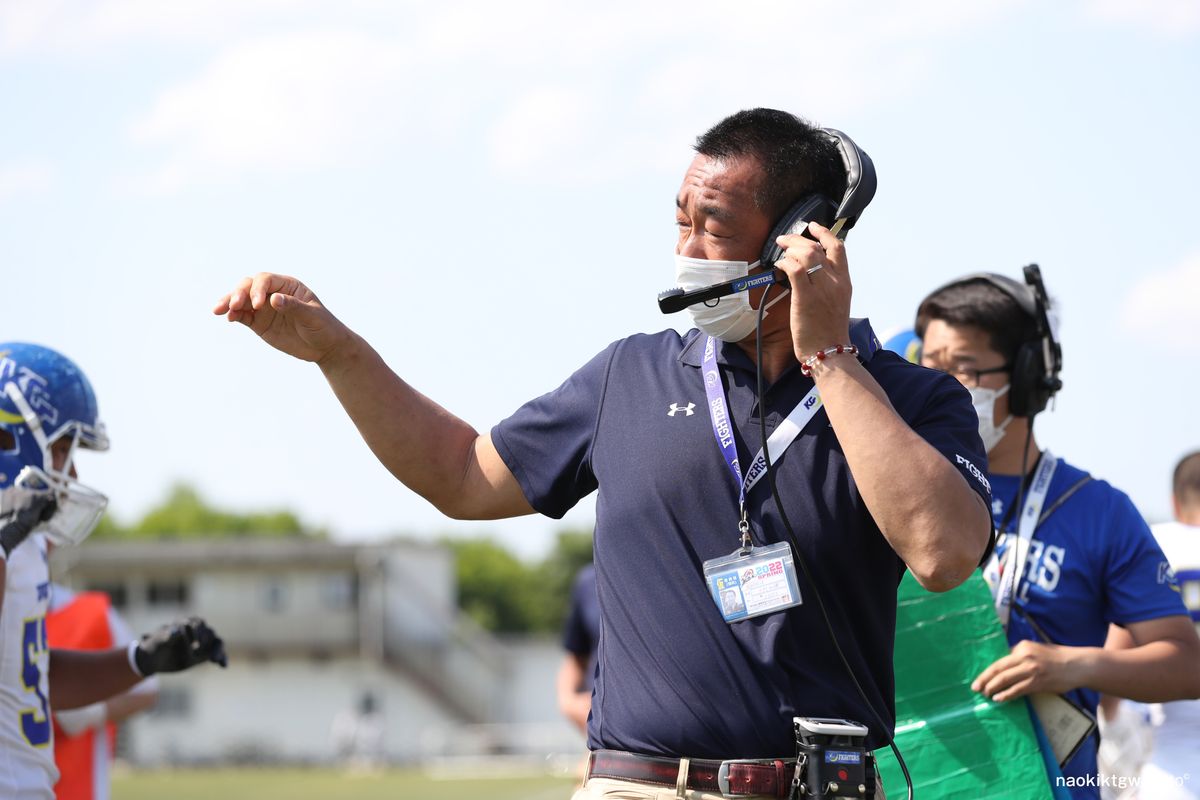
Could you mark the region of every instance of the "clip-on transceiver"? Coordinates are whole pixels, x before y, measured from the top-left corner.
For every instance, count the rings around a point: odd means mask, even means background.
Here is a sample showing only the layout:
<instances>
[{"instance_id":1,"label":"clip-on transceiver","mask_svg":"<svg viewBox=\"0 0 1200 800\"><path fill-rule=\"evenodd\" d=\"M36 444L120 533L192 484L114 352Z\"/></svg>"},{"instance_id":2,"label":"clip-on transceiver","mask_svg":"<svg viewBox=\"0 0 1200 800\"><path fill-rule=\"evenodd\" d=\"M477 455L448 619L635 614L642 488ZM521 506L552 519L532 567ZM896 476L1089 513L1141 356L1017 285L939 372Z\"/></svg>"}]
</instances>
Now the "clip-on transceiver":
<instances>
[{"instance_id":1,"label":"clip-on transceiver","mask_svg":"<svg viewBox=\"0 0 1200 800\"><path fill-rule=\"evenodd\" d=\"M867 727L852 721L841 719L793 717L797 751L797 763L792 785L792 800L873 800L875 795L876 777L874 757L866 747Z\"/></svg>"}]
</instances>

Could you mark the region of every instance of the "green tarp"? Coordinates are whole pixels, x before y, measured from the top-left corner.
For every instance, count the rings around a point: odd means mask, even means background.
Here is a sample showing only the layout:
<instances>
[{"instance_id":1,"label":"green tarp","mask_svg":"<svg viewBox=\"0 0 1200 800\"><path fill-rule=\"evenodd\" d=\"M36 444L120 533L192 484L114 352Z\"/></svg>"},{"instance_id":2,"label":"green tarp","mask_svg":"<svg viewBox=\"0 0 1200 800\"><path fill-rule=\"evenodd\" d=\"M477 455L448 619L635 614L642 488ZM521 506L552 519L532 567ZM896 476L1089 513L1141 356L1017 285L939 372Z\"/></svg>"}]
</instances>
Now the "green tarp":
<instances>
[{"instance_id":1,"label":"green tarp","mask_svg":"<svg viewBox=\"0 0 1200 800\"><path fill-rule=\"evenodd\" d=\"M1009 652L986 585L978 571L970 580L951 592L936 594L924 591L908 573L899 587L895 655L897 728L895 740L909 768L917 800L989 800L1050 800L1052 795L1025 701L995 704L970 689L970 682L991 663ZM888 797L892 800L905 797L905 781L892 751L887 747L876 752Z\"/></svg>"}]
</instances>

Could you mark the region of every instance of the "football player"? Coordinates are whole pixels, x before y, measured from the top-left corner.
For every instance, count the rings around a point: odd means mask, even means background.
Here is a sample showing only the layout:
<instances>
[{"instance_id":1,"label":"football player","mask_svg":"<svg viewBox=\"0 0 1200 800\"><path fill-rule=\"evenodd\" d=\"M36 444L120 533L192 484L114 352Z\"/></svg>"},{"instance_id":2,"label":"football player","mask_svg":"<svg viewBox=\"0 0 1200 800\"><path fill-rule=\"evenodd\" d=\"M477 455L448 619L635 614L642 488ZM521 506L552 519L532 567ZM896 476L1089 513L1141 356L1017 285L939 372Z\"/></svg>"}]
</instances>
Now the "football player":
<instances>
[{"instance_id":1,"label":"football player","mask_svg":"<svg viewBox=\"0 0 1200 800\"><path fill-rule=\"evenodd\" d=\"M201 619L193 618L168 626L127 645L100 651L51 650L47 645L45 618L51 595L46 544L77 545L94 529L107 504L106 496L78 482L74 461L78 449L106 450L108 441L90 382L73 362L52 349L26 343L0 343L0 754L0 796L9 800L52 800L58 773L54 760L51 710L83 707L125 691L151 673L179 671L210 660L225 666L223 641Z\"/></svg>"}]
</instances>

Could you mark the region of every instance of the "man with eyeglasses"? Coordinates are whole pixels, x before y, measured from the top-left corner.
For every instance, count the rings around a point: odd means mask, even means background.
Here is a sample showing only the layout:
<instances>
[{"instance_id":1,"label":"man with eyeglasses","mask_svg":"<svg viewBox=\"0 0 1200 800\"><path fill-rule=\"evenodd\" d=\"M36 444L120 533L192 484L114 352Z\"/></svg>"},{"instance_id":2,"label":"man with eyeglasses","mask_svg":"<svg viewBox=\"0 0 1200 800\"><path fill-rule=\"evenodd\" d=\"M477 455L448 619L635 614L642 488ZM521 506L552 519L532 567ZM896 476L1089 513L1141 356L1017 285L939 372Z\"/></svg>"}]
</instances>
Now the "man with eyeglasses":
<instances>
[{"instance_id":1,"label":"man with eyeglasses","mask_svg":"<svg viewBox=\"0 0 1200 800\"><path fill-rule=\"evenodd\" d=\"M1100 692L1152 703L1200 696L1200 643L1181 602L1178 586L1144 520L1124 493L1041 449L1032 432L1032 419L1058 385L1047 388L1043 344L1057 346L1047 328L1044 302L1027 286L999 275L977 275L955 281L931 293L918 308L915 333L923 340L921 364L954 375L972 394L988 459L994 518L1000 532L995 552L985 571L1013 651L976 676L971 688L998 702L1044 692L1062 695L1094 716ZM1095 737L1091 736L1064 765L1062 782L1075 798L1099 798ZM1103 649L1110 622L1121 627L1133 638L1130 650Z\"/></svg>"}]
</instances>

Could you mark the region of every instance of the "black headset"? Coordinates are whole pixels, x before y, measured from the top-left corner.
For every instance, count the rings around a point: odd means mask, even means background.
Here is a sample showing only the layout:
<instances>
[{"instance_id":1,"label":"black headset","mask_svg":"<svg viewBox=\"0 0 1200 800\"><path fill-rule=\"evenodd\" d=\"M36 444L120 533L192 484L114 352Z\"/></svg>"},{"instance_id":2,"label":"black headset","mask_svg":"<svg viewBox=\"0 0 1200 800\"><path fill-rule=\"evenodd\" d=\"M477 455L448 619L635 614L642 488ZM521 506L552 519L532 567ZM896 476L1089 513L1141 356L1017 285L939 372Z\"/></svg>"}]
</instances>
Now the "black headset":
<instances>
[{"instance_id":1,"label":"black headset","mask_svg":"<svg viewBox=\"0 0 1200 800\"><path fill-rule=\"evenodd\" d=\"M829 136L835 143L841 156L847 177L846 191L839 203L824 195L816 193L804 196L791 207L775 225L765 241L761 256L761 264L767 268L783 257L785 251L776 244L777 237L787 234L807 234L807 224L813 220L830 229L841 239L853 225L874 196L877 186L876 175L872 160L843 132L830 128L822 128L822 132Z\"/></svg>"},{"instance_id":2,"label":"black headset","mask_svg":"<svg viewBox=\"0 0 1200 800\"><path fill-rule=\"evenodd\" d=\"M928 295L922 303L946 290L975 281L987 283L1014 300L1020 309L1036 323L1035 337L1021 344L1011 365L1010 409L1015 416L1031 417L1045 409L1049 401L1063 386L1059 376L1062 366L1061 347L1050 324L1048 313L1049 303L1038 265L1032 264L1023 268L1025 284L995 273L978 273L964 276L940 287Z\"/></svg>"}]
</instances>

